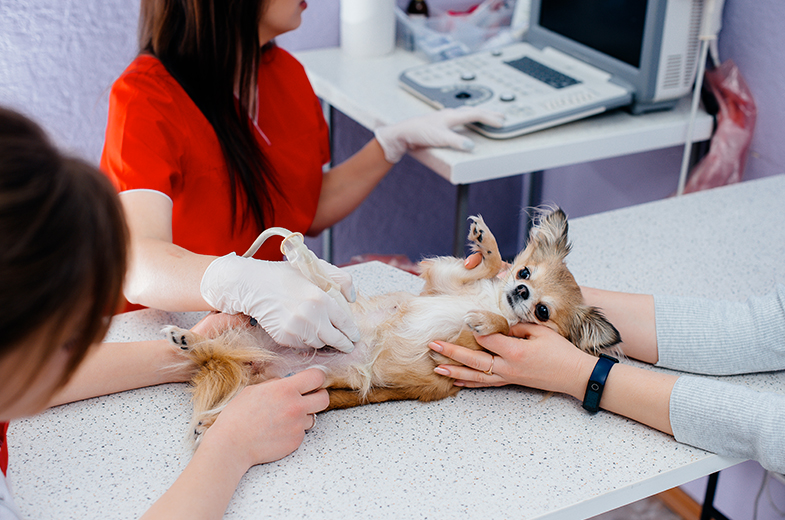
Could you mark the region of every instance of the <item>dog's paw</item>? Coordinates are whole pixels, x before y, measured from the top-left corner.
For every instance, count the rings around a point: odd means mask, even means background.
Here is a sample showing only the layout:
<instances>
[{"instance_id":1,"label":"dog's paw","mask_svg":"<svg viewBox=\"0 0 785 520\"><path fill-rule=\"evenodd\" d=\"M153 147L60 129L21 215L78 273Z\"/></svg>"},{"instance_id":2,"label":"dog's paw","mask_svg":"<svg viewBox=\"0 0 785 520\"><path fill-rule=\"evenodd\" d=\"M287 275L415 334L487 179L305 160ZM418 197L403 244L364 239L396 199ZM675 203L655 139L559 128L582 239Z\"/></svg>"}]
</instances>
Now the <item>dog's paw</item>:
<instances>
[{"instance_id":1,"label":"dog's paw","mask_svg":"<svg viewBox=\"0 0 785 520\"><path fill-rule=\"evenodd\" d=\"M487 335L497 333L503 333L507 334L509 331L509 323L503 316L489 311L476 310L467 312L464 317L464 322L469 329L480 335Z\"/></svg>"},{"instance_id":2,"label":"dog's paw","mask_svg":"<svg viewBox=\"0 0 785 520\"><path fill-rule=\"evenodd\" d=\"M189 330L174 326L167 326L162 331L169 342L173 345L184 351L188 351L197 341L196 335Z\"/></svg>"},{"instance_id":3,"label":"dog's paw","mask_svg":"<svg viewBox=\"0 0 785 520\"><path fill-rule=\"evenodd\" d=\"M480 311L468 311L464 317L464 323L474 332L481 335L485 335L488 328L486 317L484 313Z\"/></svg>"},{"instance_id":4,"label":"dog's paw","mask_svg":"<svg viewBox=\"0 0 785 520\"><path fill-rule=\"evenodd\" d=\"M488 231L487 227L484 222L484 221L480 215L475 216L470 216L469 219L471 221L468 238L471 242L479 245L482 244L485 235Z\"/></svg>"},{"instance_id":5,"label":"dog's paw","mask_svg":"<svg viewBox=\"0 0 785 520\"><path fill-rule=\"evenodd\" d=\"M498 254L498 249L495 238L480 215L468 217L471 221L468 237L473 250L481 253L484 261Z\"/></svg>"},{"instance_id":6,"label":"dog's paw","mask_svg":"<svg viewBox=\"0 0 785 520\"><path fill-rule=\"evenodd\" d=\"M215 421L216 417L215 416L206 418L198 422L194 425L192 441L194 449L198 447L199 444L203 437L203 435L210 426L212 426Z\"/></svg>"}]
</instances>

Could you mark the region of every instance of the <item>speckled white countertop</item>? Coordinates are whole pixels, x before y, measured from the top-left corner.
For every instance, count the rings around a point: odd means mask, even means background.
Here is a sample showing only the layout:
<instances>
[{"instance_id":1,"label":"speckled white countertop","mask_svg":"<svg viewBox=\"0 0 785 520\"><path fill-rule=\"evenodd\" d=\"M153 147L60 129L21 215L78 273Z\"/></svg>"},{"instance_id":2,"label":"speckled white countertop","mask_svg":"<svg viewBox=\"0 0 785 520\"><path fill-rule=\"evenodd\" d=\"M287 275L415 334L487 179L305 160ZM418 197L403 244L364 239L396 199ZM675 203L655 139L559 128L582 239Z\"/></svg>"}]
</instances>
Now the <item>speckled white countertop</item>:
<instances>
[{"instance_id":1,"label":"speckled white countertop","mask_svg":"<svg viewBox=\"0 0 785 520\"><path fill-rule=\"evenodd\" d=\"M241 482L225 516L231 519L288 518L331 519L376 518L585 518L694 479L737 462L674 442L671 437L604 411L591 417L571 397L555 396L543 401L542 392L520 388L464 390L455 397L435 403L395 402L319 414L317 424L297 451L279 462L252 468ZM570 233L575 246L567 261L580 284L634 292L656 292L733 299L769 292L776 283L785 283L785 175L570 221ZM183 440L191 412L185 385L163 385L61 406L32 419L12 423L9 433L10 457L9 477L20 509L29 519L137 518L172 483L190 458ZM164 313L146 310L116 318L109 340L156 339L163 324L192 325L200 315ZM420 280L382 264L372 263L350 268L361 291L370 294L403 289L417 292ZM759 389L785 392L785 372L726 378Z\"/></svg>"}]
</instances>

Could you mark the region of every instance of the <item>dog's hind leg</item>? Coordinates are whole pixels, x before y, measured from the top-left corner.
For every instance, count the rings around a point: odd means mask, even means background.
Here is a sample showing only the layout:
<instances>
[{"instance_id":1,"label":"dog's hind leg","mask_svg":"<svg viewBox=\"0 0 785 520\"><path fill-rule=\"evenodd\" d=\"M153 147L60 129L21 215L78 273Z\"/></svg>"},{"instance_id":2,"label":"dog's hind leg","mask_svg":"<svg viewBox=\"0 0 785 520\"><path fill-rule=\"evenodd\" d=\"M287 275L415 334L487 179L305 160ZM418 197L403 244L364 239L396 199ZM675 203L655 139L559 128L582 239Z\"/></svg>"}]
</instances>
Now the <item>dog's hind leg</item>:
<instances>
[{"instance_id":1,"label":"dog's hind leg","mask_svg":"<svg viewBox=\"0 0 785 520\"><path fill-rule=\"evenodd\" d=\"M205 340L205 338L186 329L174 326L166 326L162 331L169 342L184 352L190 351L193 346Z\"/></svg>"},{"instance_id":2,"label":"dog's hind leg","mask_svg":"<svg viewBox=\"0 0 785 520\"><path fill-rule=\"evenodd\" d=\"M327 409L343 409L367 404L398 400L419 400L425 402L439 400L456 394L461 389L453 385L454 380L443 376L436 376L441 380L437 384L424 386L415 386L404 388L374 388L364 397L357 391L346 389L328 389L330 403Z\"/></svg>"}]
</instances>

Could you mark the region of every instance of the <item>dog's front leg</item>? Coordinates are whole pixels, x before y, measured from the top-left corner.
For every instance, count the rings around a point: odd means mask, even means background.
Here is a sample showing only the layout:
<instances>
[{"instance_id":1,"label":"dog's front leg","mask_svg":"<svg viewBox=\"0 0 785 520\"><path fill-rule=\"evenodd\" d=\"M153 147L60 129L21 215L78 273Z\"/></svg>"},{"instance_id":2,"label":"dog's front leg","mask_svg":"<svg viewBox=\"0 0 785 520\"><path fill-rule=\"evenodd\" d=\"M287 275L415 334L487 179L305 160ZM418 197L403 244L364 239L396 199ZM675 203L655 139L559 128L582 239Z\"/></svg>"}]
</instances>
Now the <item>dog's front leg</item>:
<instances>
[{"instance_id":1,"label":"dog's front leg","mask_svg":"<svg viewBox=\"0 0 785 520\"><path fill-rule=\"evenodd\" d=\"M481 254L482 260L480 265L472 269L466 269L463 260L452 257L442 257L420 261L421 277L426 281L422 294L449 294L459 291L462 287L480 280L494 278L504 266L495 237L490 231L480 215L470 217L471 223L468 237L472 250Z\"/></svg>"},{"instance_id":2,"label":"dog's front leg","mask_svg":"<svg viewBox=\"0 0 785 520\"><path fill-rule=\"evenodd\" d=\"M459 345L475 350L484 350L477 342L475 338L475 333L479 335L487 335L497 333L508 335L510 331L510 326L508 320L502 316L491 311L479 310L467 312L464 319L466 325L452 342Z\"/></svg>"}]
</instances>

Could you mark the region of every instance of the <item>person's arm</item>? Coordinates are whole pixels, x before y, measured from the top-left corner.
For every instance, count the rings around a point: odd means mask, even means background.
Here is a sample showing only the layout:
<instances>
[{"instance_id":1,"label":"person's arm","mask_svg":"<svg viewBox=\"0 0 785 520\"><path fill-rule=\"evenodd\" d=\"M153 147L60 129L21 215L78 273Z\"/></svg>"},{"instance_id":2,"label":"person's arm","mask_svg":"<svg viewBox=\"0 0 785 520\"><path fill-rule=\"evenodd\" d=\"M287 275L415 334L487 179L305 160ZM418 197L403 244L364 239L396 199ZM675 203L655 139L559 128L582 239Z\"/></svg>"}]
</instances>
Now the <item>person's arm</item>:
<instances>
[{"instance_id":1,"label":"person's arm","mask_svg":"<svg viewBox=\"0 0 785 520\"><path fill-rule=\"evenodd\" d=\"M58 392L49 403L50 407L85 399L159 384L188 381L191 374L190 368L166 340L119 343L103 343L93 348L63 389Z\"/></svg>"},{"instance_id":2,"label":"person's arm","mask_svg":"<svg viewBox=\"0 0 785 520\"><path fill-rule=\"evenodd\" d=\"M223 410L212 427L207 430L191 461L169 490L164 493L141 518L146 519L181 519L193 520L221 518L240 480L247 470L254 465L278 460L293 452L302 442L306 430L315 425L315 414L328 406L329 398L326 390L317 390L325 383L324 373L317 369L310 369L284 379L271 381L247 387Z\"/></svg>"},{"instance_id":3,"label":"person's arm","mask_svg":"<svg viewBox=\"0 0 785 520\"><path fill-rule=\"evenodd\" d=\"M456 385L468 387L496 386L516 384L543 390L567 394L579 400L583 400L589 378L598 358L579 350L567 340L551 329L541 325L519 324L512 328L513 337L498 334L477 337L478 342L490 352L476 351L444 342L431 343L432 349L466 366L442 364L435 369L437 373L457 379ZM601 408L625 416L669 434L673 434L669 416L670 394L678 377L645 370L619 363L610 370L600 404ZM485 373L490 367L493 354L492 376Z\"/></svg>"},{"instance_id":4,"label":"person's arm","mask_svg":"<svg viewBox=\"0 0 785 520\"><path fill-rule=\"evenodd\" d=\"M66 385L48 402L50 407L85 399L159 384L185 382L189 381L192 375L192 366L170 342L162 339L157 340L116 343L102 343L93 347ZM210 313L199 321L191 330L203 336L213 337L230 328L247 326L248 318L244 316Z\"/></svg>"},{"instance_id":5,"label":"person's arm","mask_svg":"<svg viewBox=\"0 0 785 520\"><path fill-rule=\"evenodd\" d=\"M332 168L324 174L317 212L311 227L308 231L308 235L316 235L340 221L358 207L385 176L393 165L385 160L383 150L376 139L372 139L361 150L339 165Z\"/></svg>"},{"instance_id":6,"label":"person's arm","mask_svg":"<svg viewBox=\"0 0 785 520\"><path fill-rule=\"evenodd\" d=\"M658 351L657 334L655 318L655 305L653 296L645 294L636 294L617 292L585 287L580 288L586 304L599 308L620 333L623 342L619 345L625 355L651 364L656 364L658 360Z\"/></svg>"},{"instance_id":7,"label":"person's arm","mask_svg":"<svg viewBox=\"0 0 785 520\"><path fill-rule=\"evenodd\" d=\"M504 119L503 114L475 107L462 107L458 109L446 109L432 112L424 116L410 118L391 125L377 128L373 139L356 154L325 174L316 216L307 234L315 235L336 223L353 211L368 195L392 167L410 150L428 147L449 147L470 152L475 145L471 139L452 130L465 124L478 121L493 126L502 126Z\"/></svg>"},{"instance_id":8,"label":"person's arm","mask_svg":"<svg viewBox=\"0 0 785 520\"><path fill-rule=\"evenodd\" d=\"M137 190L120 193L130 233L130 261L125 283L126 298L131 302L169 311L190 311L217 310L234 314L243 313L254 317L277 343L288 346L322 348L326 343L344 351L352 351L354 341L359 341L359 331L353 321L327 293L320 289L288 262L269 262L230 254L220 257L192 253L172 243L172 203L164 194L150 190ZM339 284L344 295L351 301L352 289L351 276L326 262L322 266L328 276Z\"/></svg>"},{"instance_id":9,"label":"person's arm","mask_svg":"<svg viewBox=\"0 0 785 520\"><path fill-rule=\"evenodd\" d=\"M125 295L129 302L169 311L200 311L212 309L204 300L200 292L200 282L207 267L217 257L195 254L172 243L172 201L162 193L150 190L133 190L119 193L130 234L129 268L124 285Z\"/></svg>"},{"instance_id":10,"label":"person's arm","mask_svg":"<svg viewBox=\"0 0 785 520\"><path fill-rule=\"evenodd\" d=\"M702 374L723 375L785 370L785 286L779 284L775 291L761 296L753 296L744 301L717 301L701 298L661 295L654 297L657 326L658 366Z\"/></svg>"}]
</instances>

